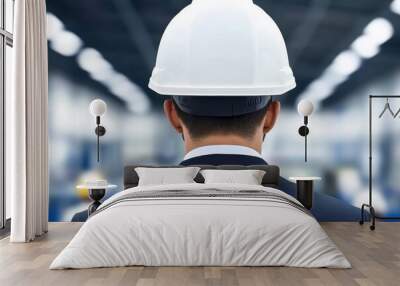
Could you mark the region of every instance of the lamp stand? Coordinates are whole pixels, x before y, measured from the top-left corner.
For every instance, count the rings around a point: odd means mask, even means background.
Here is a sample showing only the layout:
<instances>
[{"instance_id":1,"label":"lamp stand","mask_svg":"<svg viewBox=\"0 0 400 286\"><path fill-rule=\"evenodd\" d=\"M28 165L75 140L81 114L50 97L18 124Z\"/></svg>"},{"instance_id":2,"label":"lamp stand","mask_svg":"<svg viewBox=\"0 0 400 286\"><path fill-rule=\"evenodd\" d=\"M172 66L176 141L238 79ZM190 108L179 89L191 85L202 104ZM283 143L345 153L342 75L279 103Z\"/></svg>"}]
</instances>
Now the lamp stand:
<instances>
[{"instance_id":1,"label":"lamp stand","mask_svg":"<svg viewBox=\"0 0 400 286\"><path fill-rule=\"evenodd\" d=\"M102 126L100 124L100 116L96 116L96 123L97 127L95 129L95 133L97 136L97 162L99 162L100 158L100 137L105 135L106 131L106 129Z\"/></svg>"},{"instance_id":2,"label":"lamp stand","mask_svg":"<svg viewBox=\"0 0 400 286\"><path fill-rule=\"evenodd\" d=\"M308 123L308 116L304 116L304 125L299 128L298 133L303 137L305 137L305 162L307 162L308 155L307 148L307 136L309 133L309 128L307 127Z\"/></svg>"}]
</instances>

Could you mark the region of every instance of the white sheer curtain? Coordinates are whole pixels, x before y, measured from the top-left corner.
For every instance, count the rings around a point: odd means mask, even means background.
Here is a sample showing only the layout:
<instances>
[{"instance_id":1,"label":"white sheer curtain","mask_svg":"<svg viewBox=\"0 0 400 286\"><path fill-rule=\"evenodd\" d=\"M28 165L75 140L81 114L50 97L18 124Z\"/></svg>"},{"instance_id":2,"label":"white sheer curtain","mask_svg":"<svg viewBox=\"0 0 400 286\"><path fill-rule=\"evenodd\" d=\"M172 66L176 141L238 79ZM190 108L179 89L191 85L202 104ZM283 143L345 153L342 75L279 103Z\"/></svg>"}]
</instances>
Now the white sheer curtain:
<instances>
[{"instance_id":1,"label":"white sheer curtain","mask_svg":"<svg viewBox=\"0 0 400 286\"><path fill-rule=\"evenodd\" d=\"M6 184L11 190L11 233L10 242L28 242L47 231L48 223L48 142L47 119L48 92L47 50L46 27L46 15L45 0L17 0L15 4L14 60L13 81L13 91L10 98L7 98L9 107L6 113L6 170Z\"/></svg>"}]
</instances>

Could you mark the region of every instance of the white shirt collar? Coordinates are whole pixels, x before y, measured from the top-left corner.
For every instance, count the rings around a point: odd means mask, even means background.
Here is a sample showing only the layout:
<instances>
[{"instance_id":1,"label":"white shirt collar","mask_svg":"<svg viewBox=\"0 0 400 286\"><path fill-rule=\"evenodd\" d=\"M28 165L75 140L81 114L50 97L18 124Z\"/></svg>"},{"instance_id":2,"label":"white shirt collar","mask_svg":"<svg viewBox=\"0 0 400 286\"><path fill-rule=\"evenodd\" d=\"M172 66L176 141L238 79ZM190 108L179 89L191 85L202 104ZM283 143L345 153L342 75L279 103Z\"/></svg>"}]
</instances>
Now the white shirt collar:
<instances>
[{"instance_id":1,"label":"white shirt collar","mask_svg":"<svg viewBox=\"0 0 400 286\"><path fill-rule=\"evenodd\" d=\"M223 154L244 155L251 156L255 157L262 158L260 153L253 149L248 147L237 145L207 145L209 146L204 146L196 148L190 151L184 156L184 160L187 160L196 157L214 154Z\"/></svg>"}]
</instances>

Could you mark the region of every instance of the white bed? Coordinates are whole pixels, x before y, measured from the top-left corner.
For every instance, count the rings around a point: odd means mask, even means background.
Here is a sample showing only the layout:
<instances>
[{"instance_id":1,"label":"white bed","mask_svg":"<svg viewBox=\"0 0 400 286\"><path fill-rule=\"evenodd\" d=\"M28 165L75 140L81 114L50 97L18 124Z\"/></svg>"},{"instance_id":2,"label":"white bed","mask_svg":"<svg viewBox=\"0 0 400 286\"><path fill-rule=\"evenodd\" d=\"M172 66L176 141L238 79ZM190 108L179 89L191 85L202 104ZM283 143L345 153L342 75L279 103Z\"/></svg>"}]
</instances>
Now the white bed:
<instances>
[{"instance_id":1,"label":"white bed","mask_svg":"<svg viewBox=\"0 0 400 286\"><path fill-rule=\"evenodd\" d=\"M68 245L51 264L50 269L108 267L135 265L158 266L276 266L350 268L350 263L327 235L316 220L292 197L276 189L261 186L230 184L203 184L193 183L158 186L147 186L131 188L115 195L103 203L95 214L86 222ZM171 196L161 195L167 193L175 194ZM201 196L191 196L192 192ZM217 194L228 194L222 197Z\"/></svg>"}]
</instances>

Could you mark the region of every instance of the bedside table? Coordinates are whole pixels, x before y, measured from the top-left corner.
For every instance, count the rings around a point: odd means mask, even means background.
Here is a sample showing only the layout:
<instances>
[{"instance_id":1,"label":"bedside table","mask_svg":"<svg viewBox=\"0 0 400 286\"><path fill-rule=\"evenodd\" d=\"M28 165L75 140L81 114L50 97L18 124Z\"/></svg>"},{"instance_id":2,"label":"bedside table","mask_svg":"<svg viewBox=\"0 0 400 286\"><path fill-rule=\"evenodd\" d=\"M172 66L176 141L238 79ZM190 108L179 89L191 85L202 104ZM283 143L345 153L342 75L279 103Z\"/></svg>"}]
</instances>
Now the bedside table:
<instances>
[{"instance_id":1,"label":"bedside table","mask_svg":"<svg viewBox=\"0 0 400 286\"><path fill-rule=\"evenodd\" d=\"M92 185L79 185L75 188L82 189L88 189L89 191L89 196L92 201L93 201L88 207L88 216L92 215L91 214L97 210L97 209L101 204L100 200L105 196L107 188L108 189L113 189L117 187L117 185L96 186Z\"/></svg>"},{"instance_id":2,"label":"bedside table","mask_svg":"<svg viewBox=\"0 0 400 286\"><path fill-rule=\"evenodd\" d=\"M313 198L313 182L322 179L319 177L289 177L289 180L296 182L297 188L297 198L306 208L310 210L312 208Z\"/></svg>"}]
</instances>

